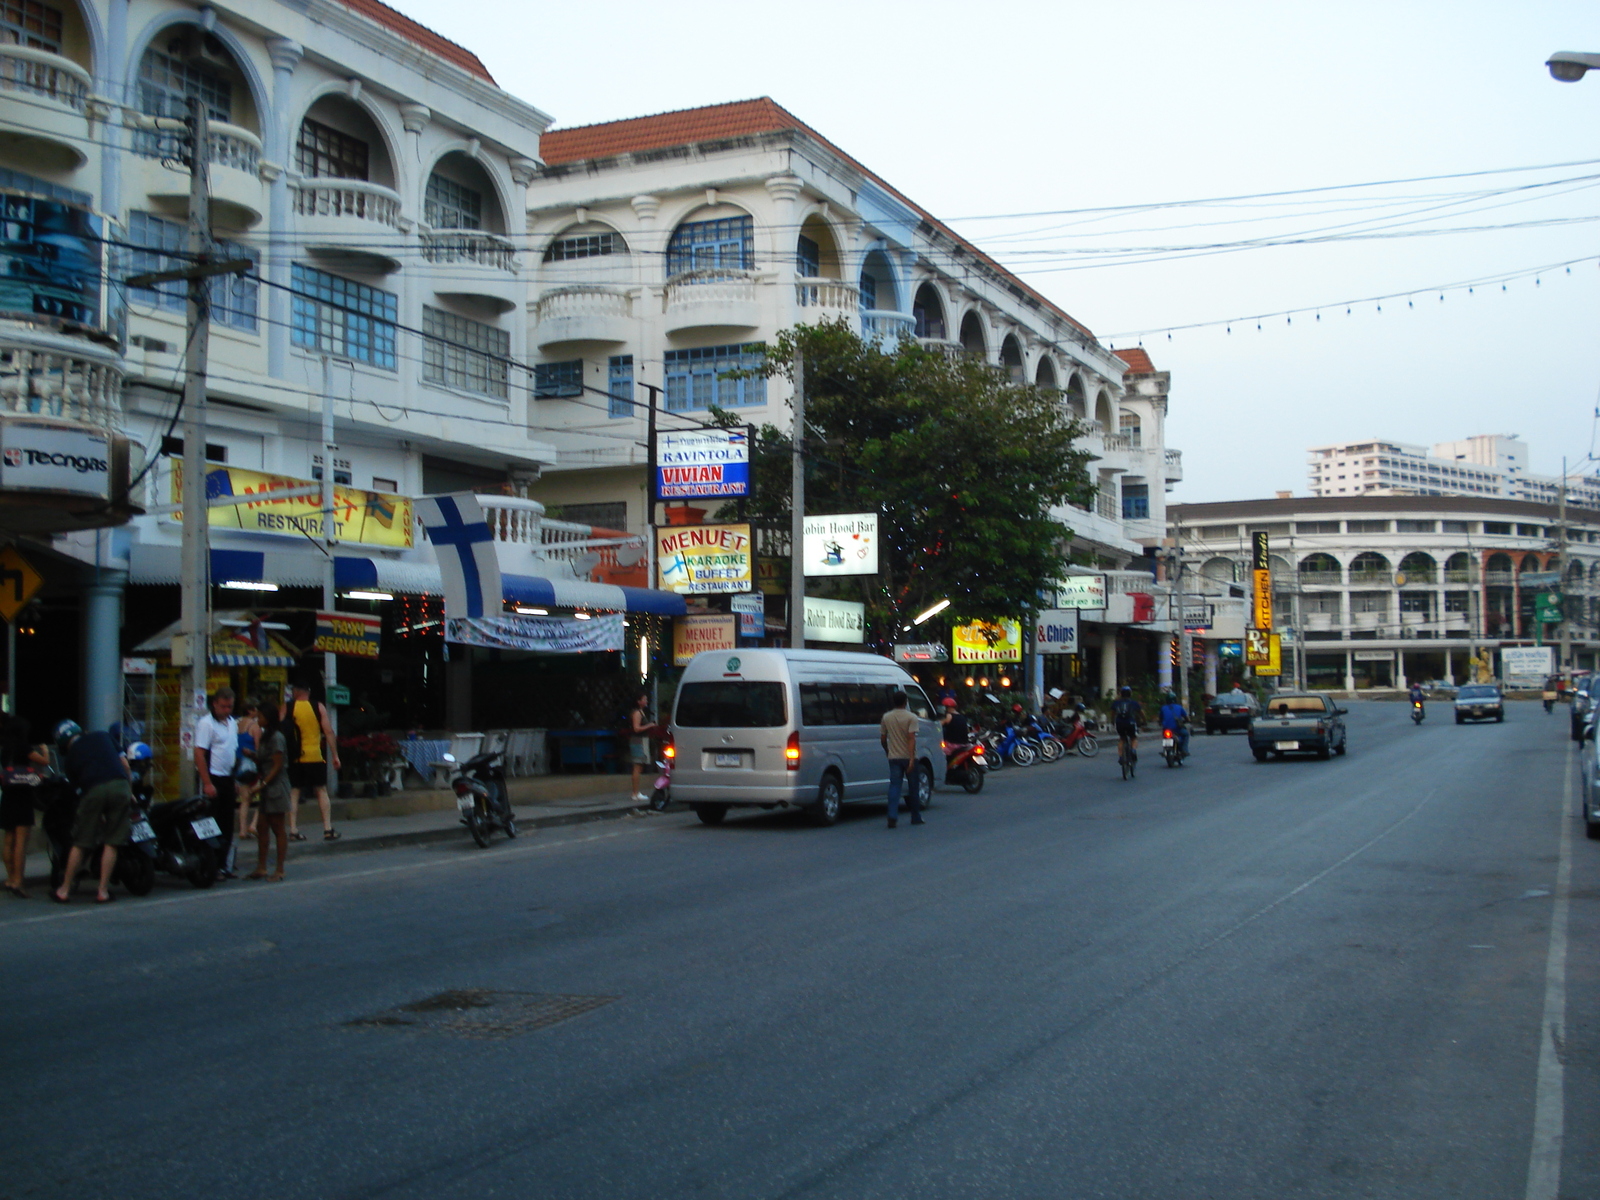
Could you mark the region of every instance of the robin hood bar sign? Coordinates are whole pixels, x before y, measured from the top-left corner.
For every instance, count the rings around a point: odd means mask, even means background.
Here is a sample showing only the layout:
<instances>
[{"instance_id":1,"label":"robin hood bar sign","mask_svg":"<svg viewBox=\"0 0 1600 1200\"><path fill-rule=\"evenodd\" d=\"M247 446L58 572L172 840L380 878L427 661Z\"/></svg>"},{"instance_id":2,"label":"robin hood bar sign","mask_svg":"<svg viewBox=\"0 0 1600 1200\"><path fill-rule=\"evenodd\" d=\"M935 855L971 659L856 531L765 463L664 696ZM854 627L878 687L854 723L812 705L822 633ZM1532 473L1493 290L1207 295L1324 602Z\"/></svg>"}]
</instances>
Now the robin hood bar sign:
<instances>
[{"instance_id":1,"label":"robin hood bar sign","mask_svg":"<svg viewBox=\"0 0 1600 1200\"><path fill-rule=\"evenodd\" d=\"M751 430L749 426L732 429L657 432L654 458L656 498L661 500L691 498L731 498L748 496L750 489L749 455Z\"/></svg>"}]
</instances>

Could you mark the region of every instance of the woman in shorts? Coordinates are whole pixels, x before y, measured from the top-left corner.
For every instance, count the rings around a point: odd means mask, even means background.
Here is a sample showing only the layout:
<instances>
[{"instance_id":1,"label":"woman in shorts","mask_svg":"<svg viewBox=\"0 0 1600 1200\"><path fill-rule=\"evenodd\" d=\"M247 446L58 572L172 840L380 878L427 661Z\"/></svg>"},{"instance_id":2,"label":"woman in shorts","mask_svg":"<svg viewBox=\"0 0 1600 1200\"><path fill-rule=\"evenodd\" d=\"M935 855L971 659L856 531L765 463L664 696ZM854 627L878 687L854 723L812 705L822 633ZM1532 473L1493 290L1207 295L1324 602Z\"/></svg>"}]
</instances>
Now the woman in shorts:
<instances>
[{"instance_id":1,"label":"woman in shorts","mask_svg":"<svg viewBox=\"0 0 1600 1200\"><path fill-rule=\"evenodd\" d=\"M246 699L237 722L238 751L234 773L238 802L237 827L241 841L255 837L256 831L252 810L256 806L259 776L257 749L263 731L260 717L261 707L259 702L253 699Z\"/></svg>"},{"instance_id":2,"label":"woman in shorts","mask_svg":"<svg viewBox=\"0 0 1600 1200\"><path fill-rule=\"evenodd\" d=\"M290 788L287 743L276 712L270 705L261 710L262 735L258 745L259 781L256 794L259 800L260 826L257 833L258 851L257 869L246 878L256 880L282 881L284 874L288 838L286 821L290 808ZM267 866L269 834L276 842L276 872L268 875Z\"/></svg>"},{"instance_id":3,"label":"woman in shorts","mask_svg":"<svg viewBox=\"0 0 1600 1200\"><path fill-rule=\"evenodd\" d=\"M4 831L5 890L20 899L30 898L25 886L25 867L28 843L34 824L34 816L39 788L49 774L49 750L41 745L30 748L26 762L19 767L7 767L0 777L0 830Z\"/></svg>"}]
</instances>

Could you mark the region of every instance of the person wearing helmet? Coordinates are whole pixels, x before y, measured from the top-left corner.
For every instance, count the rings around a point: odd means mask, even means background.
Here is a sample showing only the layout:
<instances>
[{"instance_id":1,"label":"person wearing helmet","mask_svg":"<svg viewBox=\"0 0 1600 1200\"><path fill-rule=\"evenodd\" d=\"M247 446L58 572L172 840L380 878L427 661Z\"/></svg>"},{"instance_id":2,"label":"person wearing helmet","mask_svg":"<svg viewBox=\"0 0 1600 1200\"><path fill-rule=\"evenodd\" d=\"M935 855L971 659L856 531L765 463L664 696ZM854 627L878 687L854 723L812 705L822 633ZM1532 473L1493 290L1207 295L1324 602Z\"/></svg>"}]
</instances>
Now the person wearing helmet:
<instances>
[{"instance_id":1,"label":"person wearing helmet","mask_svg":"<svg viewBox=\"0 0 1600 1200\"><path fill-rule=\"evenodd\" d=\"M72 841L61 886L50 893L53 901L66 905L87 853L97 845L102 845L97 903L108 903L114 898L108 889L120 848L129 839L131 798L129 765L116 741L105 731L83 732L76 722L66 720L56 727L56 743L64 761L67 778L80 792L72 833Z\"/></svg>"},{"instance_id":2,"label":"person wearing helmet","mask_svg":"<svg viewBox=\"0 0 1600 1200\"><path fill-rule=\"evenodd\" d=\"M1172 730L1180 753L1186 758L1189 754L1190 730L1188 712L1173 691L1169 690L1164 693L1159 717L1163 730Z\"/></svg>"},{"instance_id":3,"label":"person wearing helmet","mask_svg":"<svg viewBox=\"0 0 1600 1200\"><path fill-rule=\"evenodd\" d=\"M941 741L946 744L963 744L969 740L970 731L967 718L958 709L956 700L952 697L945 697L941 703L944 709L944 714L941 719Z\"/></svg>"},{"instance_id":4,"label":"person wearing helmet","mask_svg":"<svg viewBox=\"0 0 1600 1200\"><path fill-rule=\"evenodd\" d=\"M1118 699L1111 704L1114 726L1119 738L1119 764L1137 762L1138 725L1144 718L1142 707L1134 697L1130 686L1122 686Z\"/></svg>"}]
</instances>

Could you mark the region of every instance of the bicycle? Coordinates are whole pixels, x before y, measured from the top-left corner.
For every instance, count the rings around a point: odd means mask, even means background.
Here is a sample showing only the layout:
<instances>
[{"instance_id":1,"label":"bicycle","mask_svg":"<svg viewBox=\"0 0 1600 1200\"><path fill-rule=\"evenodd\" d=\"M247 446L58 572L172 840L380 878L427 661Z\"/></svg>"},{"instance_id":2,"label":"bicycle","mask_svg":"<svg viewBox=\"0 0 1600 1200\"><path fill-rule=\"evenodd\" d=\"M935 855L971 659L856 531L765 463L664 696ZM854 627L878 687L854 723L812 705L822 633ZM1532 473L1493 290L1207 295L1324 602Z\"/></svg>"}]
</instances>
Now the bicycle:
<instances>
[{"instance_id":1,"label":"bicycle","mask_svg":"<svg viewBox=\"0 0 1600 1200\"><path fill-rule=\"evenodd\" d=\"M1137 752L1135 744L1138 736L1136 732L1132 734L1123 733L1119 731L1119 762L1124 780L1129 780L1135 777L1137 757Z\"/></svg>"}]
</instances>

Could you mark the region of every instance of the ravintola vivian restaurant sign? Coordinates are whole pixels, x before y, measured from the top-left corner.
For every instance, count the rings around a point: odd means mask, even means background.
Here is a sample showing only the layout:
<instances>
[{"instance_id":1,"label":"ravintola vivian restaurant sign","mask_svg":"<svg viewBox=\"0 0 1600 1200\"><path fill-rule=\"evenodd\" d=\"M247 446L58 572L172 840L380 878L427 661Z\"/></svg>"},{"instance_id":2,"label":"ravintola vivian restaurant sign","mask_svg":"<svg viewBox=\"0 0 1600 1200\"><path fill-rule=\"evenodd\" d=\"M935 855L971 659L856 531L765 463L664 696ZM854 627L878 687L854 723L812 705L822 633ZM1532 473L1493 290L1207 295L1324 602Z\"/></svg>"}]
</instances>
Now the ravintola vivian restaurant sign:
<instances>
[{"instance_id":1,"label":"ravintola vivian restaurant sign","mask_svg":"<svg viewBox=\"0 0 1600 1200\"><path fill-rule=\"evenodd\" d=\"M656 533L659 585L662 589L682 594L712 594L752 592L753 545L750 524L671 526L658 528Z\"/></svg>"},{"instance_id":2,"label":"ravintola vivian restaurant sign","mask_svg":"<svg viewBox=\"0 0 1600 1200\"><path fill-rule=\"evenodd\" d=\"M749 450L751 437L749 426L733 429L715 429L657 432L655 452L655 475L656 497L661 500L714 497L726 498L748 496L750 488Z\"/></svg>"}]
</instances>

